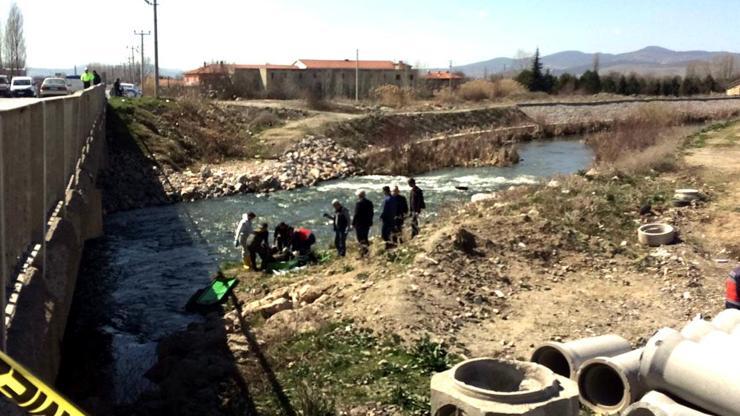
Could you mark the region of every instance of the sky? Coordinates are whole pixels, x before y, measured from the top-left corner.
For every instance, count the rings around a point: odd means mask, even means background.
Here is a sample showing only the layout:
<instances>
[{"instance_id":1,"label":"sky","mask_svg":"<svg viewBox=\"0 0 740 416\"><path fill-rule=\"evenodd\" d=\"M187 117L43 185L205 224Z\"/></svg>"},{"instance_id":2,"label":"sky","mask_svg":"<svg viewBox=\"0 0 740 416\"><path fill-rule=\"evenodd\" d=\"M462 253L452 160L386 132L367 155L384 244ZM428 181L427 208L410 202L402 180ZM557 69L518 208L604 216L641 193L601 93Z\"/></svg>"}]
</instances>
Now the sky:
<instances>
[{"instance_id":1,"label":"sky","mask_svg":"<svg viewBox=\"0 0 740 416\"><path fill-rule=\"evenodd\" d=\"M207 61L221 60L238 63L289 63L302 58L329 59L353 59L357 48L362 59L402 60L423 67L446 67L451 59L456 66L502 56L514 57L518 50L532 51L538 46L544 55L565 50L612 53L629 52L652 44L678 50L715 50L740 51L740 0L465 0L441 1L381 0L365 1L331 0L159 0L159 47L160 67L190 70ZM141 44L133 30L153 31L153 9L141 0L16 0L24 15L28 67L63 68L95 61L112 64L124 62L130 54L128 46ZM11 0L0 0L0 23L3 27ZM146 36L144 48L147 57L153 56L153 36Z\"/></svg>"}]
</instances>

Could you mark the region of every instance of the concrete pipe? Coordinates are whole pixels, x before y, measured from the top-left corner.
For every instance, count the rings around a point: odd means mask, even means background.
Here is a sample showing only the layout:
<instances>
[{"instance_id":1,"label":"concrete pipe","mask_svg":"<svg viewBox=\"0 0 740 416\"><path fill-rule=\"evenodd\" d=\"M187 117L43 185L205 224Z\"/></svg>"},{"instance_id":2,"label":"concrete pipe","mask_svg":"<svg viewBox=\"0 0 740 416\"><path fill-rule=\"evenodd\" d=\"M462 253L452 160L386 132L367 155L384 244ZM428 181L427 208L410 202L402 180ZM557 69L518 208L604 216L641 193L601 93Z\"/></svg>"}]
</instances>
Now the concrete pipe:
<instances>
[{"instance_id":1,"label":"concrete pipe","mask_svg":"<svg viewBox=\"0 0 740 416\"><path fill-rule=\"evenodd\" d=\"M684 339L680 332L665 327L649 340L644 350L640 366L640 376L648 388L667 392L683 400L720 416L740 416L740 385L737 381L740 373L740 361L736 360L731 348L716 349L709 346Z\"/></svg>"},{"instance_id":2,"label":"concrete pipe","mask_svg":"<svg viewBox=\"0 0 740 416\"><path fill-rule=\"evenodd\" d=\"M557 374L576 380L578 370L585 361L598 357L611 357L629 352L632 348L627 340L617 335L604 335L563 343L551 341L545 343L538 347L532 354L531 361L542 365L550 369Z\"/></svg>"},{"instance_id":3,"label":"concrete pipe","mask_svg":"<svg viewBox=\"0 0 740 416\"><path fill-rule=\"evenodd\" d=\"M599 357L586 361L579 370L577 379L581 403L595 412L601 414L609 414L618 413L640 398L648 390L639 378L640 360L643 349L639 349L613 357Z\"/></svg>"},{"instance_id":4,"label":"concrete pipe","mask_svg":"<svg viewBox=\"0 0 740 416\"><path fill-rule=\"evenodd\" d=\"M638 227L638 240L641 244L651 246L669 245L674 242L676 234L674 227L668 224L654 223L645 225Z\"/></svg>"},{"instance_id":5,"label":"concrete pipe","mask_svg":"<svg viewBox=\"0 0 740 416\"><path fill-rule=\"evenodd\" d=\"M730 333L737 327L740 326L740 310L736 309L725 309L716 316L711 322L713 326L722 331Z\"/></svg>"},{"instance_id":6,"label":"concrete pipe","mask_svg":"<svg viewBox=\"0 0 740 416\"><path fill-rule=\"evenodd\" d=\"M639 401L628 407L622 414L622 416L710 416L710 415L675 402L674 400L662 393L656 391L652 391L647 394Z\"/></svg>"},{"instance_id":7,"label":"concrete pipe","mask_svg":"<svg viewBox=\"0 0 740 416\"><path fill-rule=\"evenodd\" d=\"M695 319L688 323L681 329L680 333L685 339L693 341L698 342L708 334L719 330L710 322L699 319Z\"/></svg>"},{"instance_id":8,"label":"concrete pipe","mask_svg":"<svg viewBox=\"0 0 740 416\"><path fill-rule=\"evenodd\" d=\"M699 191L695 189L676 189L674 195L674 199L682 201L690 202L691 201L700 199L701 195Z\"/></svg>"}]
</instances>

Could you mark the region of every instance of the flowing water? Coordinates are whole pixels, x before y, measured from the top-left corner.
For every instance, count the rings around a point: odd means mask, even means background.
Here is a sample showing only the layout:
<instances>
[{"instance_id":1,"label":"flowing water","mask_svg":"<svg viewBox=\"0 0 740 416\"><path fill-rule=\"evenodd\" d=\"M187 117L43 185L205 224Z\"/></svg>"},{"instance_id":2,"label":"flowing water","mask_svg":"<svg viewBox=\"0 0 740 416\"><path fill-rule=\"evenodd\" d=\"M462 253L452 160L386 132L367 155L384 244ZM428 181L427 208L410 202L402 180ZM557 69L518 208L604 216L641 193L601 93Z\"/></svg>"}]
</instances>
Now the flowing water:
<instances>
[{"instance_id":1,"label":"flowing water","mask_svg":"<svg viewBox=\"0 0 740 416\"><path fill-rule=\"evenodd\" d=\"M263 195L253 194L124 212L108 216L105 221L105 237L88 244L79 279L65 344L68 352L63 364L61 382L72 396L101 395L102 384L113 385L105 394L119 402L130 401L150 386L143 375L156 361L156 346L159 339L184 327L199 316L184 313L183 307L194 291L205 284L220 262L239 260L240 253L233 245L234 226L244 212L253 211L259 216L255 223L268 222L271 230L280 221L308 227L316 232L319 246L324 247L332 241L330 222L321 216L331 210L330 201L334 198L344 201L351 211L356 190L365 189L369 199L379 206L382 186L397 184L406 192L405 177L363 176L322 183L318 186ZM535 183L544 177L571 173L588 165L592 158L591 152L578 140L558 140L528 143L520 146L521 164L505 168L488 167L445 169L418 176L417 183L424 191L428 209L426 220L449 205L469 200L473 193L488 192L514 185ZM455 188L462 186L470 189L464 192ZM90 371L98 372L98 376L90 378ZM84 383L99 385L81 388Z\"/></svg>"}]
</instances>

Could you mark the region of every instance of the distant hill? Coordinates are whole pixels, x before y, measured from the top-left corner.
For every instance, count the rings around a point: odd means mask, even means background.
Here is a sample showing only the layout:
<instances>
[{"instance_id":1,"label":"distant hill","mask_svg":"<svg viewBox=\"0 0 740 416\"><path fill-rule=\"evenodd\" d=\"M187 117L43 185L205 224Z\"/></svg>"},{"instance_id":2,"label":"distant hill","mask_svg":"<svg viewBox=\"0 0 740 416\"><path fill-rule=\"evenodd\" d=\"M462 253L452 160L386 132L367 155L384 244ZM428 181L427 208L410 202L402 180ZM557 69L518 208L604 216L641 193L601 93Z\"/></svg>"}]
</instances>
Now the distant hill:
<instances>
[{"instance_id":1,"label":"distant hill","mask_svg":"<svg viewBox=\"0 0 740 416\"><path fill-rule=\"evenodd\" d=\"M27 67L27 76L52 76L58 73L70 75L75 73L75 68L43 68ZM184 71L179 69L160 68L160 76L173 77L178 77L182 75ZM77 73L80 74L84 69L84 65L79 65L77 68Z\"/></svg>"},{"instance_id":2,"label":"distant hill","mask_svg":"<svg viewBox=\"0 0 740 416\"><path fill-rule=\"evenodd\" d=\"M612 71L625 73L634 72L643 74L666 75L684 75L686 68L690 63L700 61L710 61L714 58L729 53L718 51L676 51L656 46L650 46L639 50L627 53L615 54L600 53L600 73L607 73ZM580 74L592 68L595 53L586 53L578 51L563 51L542 57L543 65L556 75L565 72ZM463 72L469 77L482 77L485 73L492 74L521 69L529 66L529 60L524 61L511 58L500 57L485 61L454 67L454 70ZM730 53L735 57L736 61L740 62L740 53Z\"/></svg>"}]
</instances>

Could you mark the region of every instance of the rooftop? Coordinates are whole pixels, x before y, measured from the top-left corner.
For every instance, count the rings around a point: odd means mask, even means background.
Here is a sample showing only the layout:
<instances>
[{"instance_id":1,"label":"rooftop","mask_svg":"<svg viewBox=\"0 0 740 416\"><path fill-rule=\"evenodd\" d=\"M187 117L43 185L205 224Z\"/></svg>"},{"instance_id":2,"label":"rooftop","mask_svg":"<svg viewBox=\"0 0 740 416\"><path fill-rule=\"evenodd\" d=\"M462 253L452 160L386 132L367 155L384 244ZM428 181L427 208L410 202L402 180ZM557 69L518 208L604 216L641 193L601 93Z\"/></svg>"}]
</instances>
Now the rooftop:
<instances>
[{"instance_id":1,"label":"rooftop","mask_svg":"<svg viewBox=\"0 0 740 416\"><path fill-rule=\"evenodd\" d=\"M302 69L357 69L355 68L370 70L395 70L401 65L406 65L402 62L396 63L397 62L382 60L358 60L360 61L346 59L344 60L328 60L306 59L300 59L293 64Z\"/></svg>"},{"instance_id":2,"label":"rooftop","mask_svg":"<svg viewBox=\"0 0 740 416\"><path fill-rule=\"evenodd\" d=\"M462 75L454 73L450 73L450 71L428 71L423 77L427 79L448 80L457 80L464 79Z\"/></svg>"}]
</instances>

